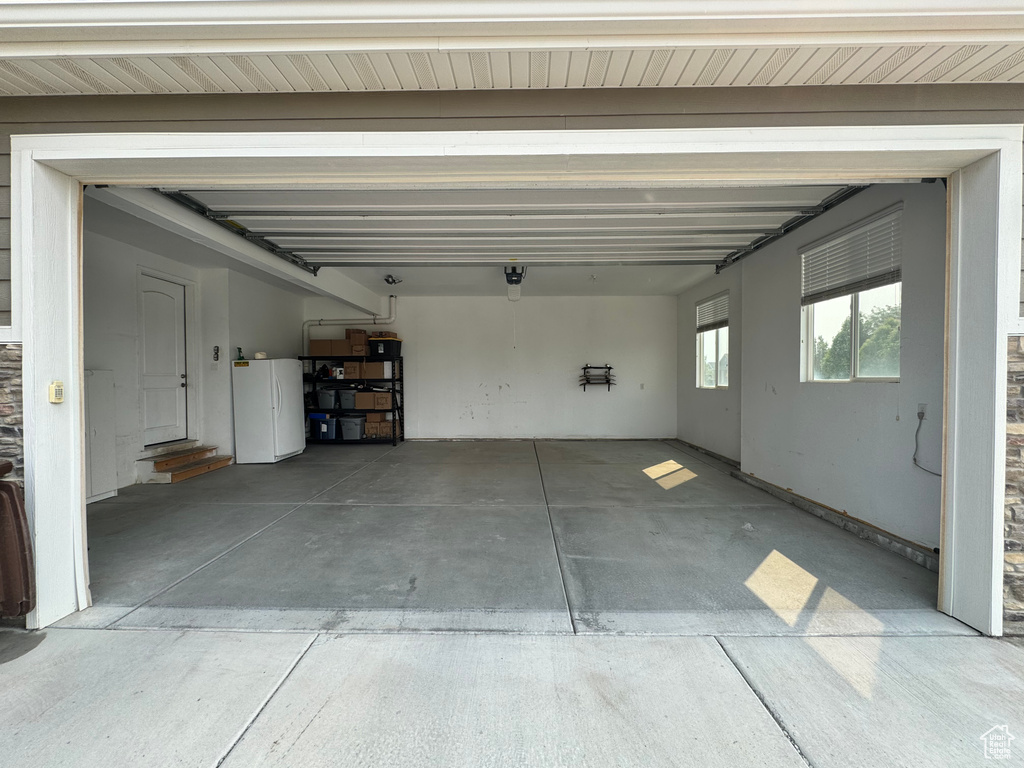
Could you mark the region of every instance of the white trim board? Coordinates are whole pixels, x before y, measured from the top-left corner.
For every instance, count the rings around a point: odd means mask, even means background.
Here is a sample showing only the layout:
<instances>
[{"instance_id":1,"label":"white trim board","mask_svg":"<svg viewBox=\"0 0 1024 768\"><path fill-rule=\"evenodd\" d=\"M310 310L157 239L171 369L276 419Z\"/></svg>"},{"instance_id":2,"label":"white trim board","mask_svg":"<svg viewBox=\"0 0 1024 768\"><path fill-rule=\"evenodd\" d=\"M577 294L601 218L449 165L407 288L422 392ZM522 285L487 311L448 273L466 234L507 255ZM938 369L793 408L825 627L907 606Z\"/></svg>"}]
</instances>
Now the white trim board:
<instances>
[{"instance_id":1,"label":"white trim board","mask_svg":"<svg viewBox=\"0 0 1024 768\"><path fill-rule=\"evenodd\" d=\"M586 187L628 183L636 186L811 183L821 181L950 176L954 198L951 254L945 518L941 609L990 634L1001 635L1002 451L1005 435L1001 386L975 386L970 372L999 370L1009 330L1018 326L1021 225L1022 126L901 126L695 130L252 134L102 134L12 137L14 175L12 272L17 278L15 311L25 335L26 487L37 551L38 607L29 618L30 627L42 627L88 605L82 545L83 474L80 265L77 231L80 183L137 184L361 185L384 188L404 183ZM44 401L47 383L58 378L67 382L67 401L58 407ZM958 277L970 272L969 287Z\"/></svg>"},{"instance_id":2,"label":"white trim board","mask_svg":"<svg viewBox=\"0 0 1024 768\"><path fill-rule=\"evenodd\" d=\"M15 57L56 51L65 56L147 52L168 55L207 50L213 52L244 50L265 53L301 50L323 53L340 50L476 50L488 44L516 49L613 44L655 47L675 44L740 46L772 41L778 44L828 44L959 41L998 39L1007 42L1021 39L1022 13L1015 0L988 0L980 11L957 0L903 0L866 8L855 0L834 0L826 7L797 0L745 1L710 7L700 0L678 0L671 4L646 0L623 5L588 0L496 2L475 0L453 4L367 0L328 5L310 0L294 0L284 4L270 0L192 0L188 3L164 0L124 3L48 2L9 2L0 29L0 40Z\"/></svg>"}]
</instances>

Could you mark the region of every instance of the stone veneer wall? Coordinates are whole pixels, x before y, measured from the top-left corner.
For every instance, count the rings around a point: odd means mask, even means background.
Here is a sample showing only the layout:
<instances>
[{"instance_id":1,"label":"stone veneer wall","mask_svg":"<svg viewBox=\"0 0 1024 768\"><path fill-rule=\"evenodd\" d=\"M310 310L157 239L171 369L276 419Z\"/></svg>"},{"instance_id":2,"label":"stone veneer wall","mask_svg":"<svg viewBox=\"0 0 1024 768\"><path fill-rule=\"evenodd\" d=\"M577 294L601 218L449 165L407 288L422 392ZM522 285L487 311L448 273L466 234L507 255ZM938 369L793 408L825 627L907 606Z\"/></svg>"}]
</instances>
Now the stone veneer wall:
<instances>
[{"instance_id":1,"label":"stone veneer wall","mask_svg":"<svg viewBox=\"0 0 1024 768\"><path fill-rule=\"evenodd\" d=\"M0 344L0 460L10 460L14 465L14 471L4 479L23 480L24 474L23 409L22 388L22 348L20 344Z\"/></svg>"},{"instance_id":2,"label":"stone veneer wall","mask_svg":"<svg viewBox=\"0 0 1024 768\"><path fill-rule=\"evenodd\" d=\"M1024 634L1024 337L1011 337L1009 341L1008 357L1006 490L1004 528L1004 633L1009 634Z\"/></svg>"}]
</instances>

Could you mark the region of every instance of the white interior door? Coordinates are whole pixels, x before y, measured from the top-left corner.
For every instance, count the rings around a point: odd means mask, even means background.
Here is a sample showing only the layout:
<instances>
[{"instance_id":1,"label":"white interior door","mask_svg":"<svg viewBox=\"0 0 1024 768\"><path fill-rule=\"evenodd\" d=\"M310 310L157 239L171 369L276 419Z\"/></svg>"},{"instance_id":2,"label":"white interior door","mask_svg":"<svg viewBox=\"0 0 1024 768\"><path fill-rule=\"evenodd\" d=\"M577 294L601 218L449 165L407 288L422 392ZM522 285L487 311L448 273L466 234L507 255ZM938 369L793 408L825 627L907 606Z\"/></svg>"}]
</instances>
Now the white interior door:
<instances>
[{"instance_id":1,"label":"white interior door","mask_svg":"<svg viewBox=\"0 0 1024 768\"><path fill-rule=\"evenodd\" d=\"M141 334L141 390L145 446L187 438L188 433L187 414L187 374L186 365L185 288L181 285L143 273L140 278L142 323Z\"/></svg>"}]
</instances>

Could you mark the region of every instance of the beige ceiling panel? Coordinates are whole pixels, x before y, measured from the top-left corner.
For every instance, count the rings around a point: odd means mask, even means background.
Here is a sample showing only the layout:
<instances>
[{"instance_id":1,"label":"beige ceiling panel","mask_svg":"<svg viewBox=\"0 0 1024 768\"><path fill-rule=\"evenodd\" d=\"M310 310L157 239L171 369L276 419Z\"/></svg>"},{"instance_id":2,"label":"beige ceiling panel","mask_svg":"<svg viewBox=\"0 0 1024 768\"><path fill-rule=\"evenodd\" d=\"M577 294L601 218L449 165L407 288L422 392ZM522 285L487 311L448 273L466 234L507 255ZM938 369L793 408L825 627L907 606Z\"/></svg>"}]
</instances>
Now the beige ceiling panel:
<instances>
[{"instance_id":1,"label":"beige ceiling panel","mask_svg":"<svg viewBox=\"0 0 1024 768\"><path fill-rule=\"evenodd\" d=\"M819 51L814 48L796 48L781 64L777 73L768 81L763 84L768 85L783 86L800 84L799 79L800 73L809 69L809 62Z\"/></svg>"},{"instance_id":2,"label":"beige ceiling panel","mask_svg":"<svg viewBox=\"0 0 1024 768\"><path fill-rule=\"evenodd\" d=\"M329 56L325 54L312 53L308 57L310 61L320 74L331 91L340 91L347 90L347 84L338 72Z\"/></svg>"},{"instance_id":3,"label":"beige ceiling panel","mask_svg":"<svg viewBox=\"0 0 1024 768\"><path fill-rule=\"evenodd\" d=\"M664 87L673 87L677 85L682 74L687 67L693 55L693 50L678 50L673 50L660 81L657 85Z\"/></svg>"},{"instance_id":4,"label":"beige ceiling panel","mask_svg":"<svg viewBox=\"0 0 1024 768\"><path fill-rule=\"evenodd\" d=\"M468 52L455 51L449 54L450 67L452 71L456 89L463 90L468 90L473 88L473 79L472 66ZM523 55L528 57L528 53Z\"/></svg>"},{"instance_id":5,"label":"beige ceiling panel","mask_svg":"<svg viewBox=\"0 0 1024 768\"><path fill-rule=\"evenodd\" d=\"M706 68L709 61L716 52L712 49L696 49L690 58L684 71L681 74L677 85L684 86L694 86Z\"/></svg>"},{"instance_id":6,"label":"beige ceiling panel","mask_svg":"<svg viewBox=\"0 0 1024 768\"><path fill-rule=\"evenodd\" d=\"M223 92L229 93L239 91L238 87L216 64L210 56L189 57L203 73L208 78Z\"/></svg>"},{"instance_id":7,"label":"beige ceiling panel","mask_svg":"<svg viewBox=\"0 0 1024 768\"><path fill-rule=\"evenodd\" d=\"M737 82L737 78L751 58L755 51L752 49L736 49L728 59L718 76L714 84L720 86L745 85L748 83L742 82Z\"/></svg>"},{"instance_id":8,"label":"beige ceiling panel","mask_svg":"<svg viewBox=\"0 0 1024 768\"><path fill-rule=\"evenodd\" d=\"M28 83L42 86L40 90L47 94L63 93L76 94L96 92L72 77L46 60L19 60L13 64L17 73L20 69L19 76Z\"/></svg>"},{"instance_id":9,"label":"beige ceiling panel","mask_svg":"<svg viewBox=\"0 0 1024 768\"><path fill-rule=\"evenodd\" d=\"M921 53L923 46L901 46L897 47L883 47L876 50L874 54L863 61L852 74L848 74L845 81L871 84L895 82L899 79L893 74L899 71L904 71L904 65L913 60Z\"/></svg>"},{"instance_id":10,"label":"beige ceiling panel","mask_svg":"<svg viewBox=\"0 0 1024 768\"><path fill-rule=\"evenodd\" d=\"M509 56L511 71L511 88L525 88L529 87L530 69L530 55L528 51L518 50L509 52Z\"/></svg>"},{"instance_id":11,"label":"beige ceiling panel","mask_svg":"<svg viewBox=\"0 0 1024 768\"><path fill-rule=\"evenodd\" d=\"M912 83L916 81L916 77L930 70L945 59L958 48L954 47L935 45L926 45L921 47L919 51L893 71L890 81L896 83Z\"/></svg>"},{"instance_id":12,"label":"beige ceiling panel","mask_svg":"<svg viewBox=\"0 0 1024 768\"><path fill-rule=\"evenodd\" d=\"M592 50L590 53L584 86L588 88L598 88L603 86L606 80L612 52L605 50Z\"/></svg>"},{"instance_id":13,"label":"beige ceiling panel","mask_svg":"<svg viewBox=\"0 0 1024 768\"><path fill-rule=\"evenodd\" d=\"M101 59L100 63L89 58L63 59L67 64L72 65L78 76L103 84L117 93L128 94L139 92L140 86L136 81L109 64L110 59Z\"/></svg>"},{"instance_id":14,"label":"beige ceiling panel","mask_svg":"<svg viewBox=\"0 0 1024 768\"><path fill-rule=\"evenodd\" d=\"M566 87L571 88L583 88L586 82L586 74L590 59L590 53L587 51L572 51L570 55L570 61L567 78Z\"/></svg>"},{"instance_id":15,"label":"beige ceiling panel","mask_svg":"<svg viewBox=\"0 0 1024 768\"><path fill-rule=\"evenodd\" d=\"M494 88L499 89L506 89L511 88L512 81L511 70L511 60L508 52L502 51L489 53L491 64L491 69Z\"/></svg>"},{"instance_id":16,"label":"beige ceiling panel","mask_svg":"<svg viewBox=\"0 0 1024 768\"><path fill-rule=\"evenodd\" d=\"M0 94L7 95L28 95L32 92L29 86L23 81L10 76L1 65L5 62L0 62Z\"/></svg>"},{"instance_id":17,"label":"beige ceiling panel","mask_svg":"<svg viewBox=\"0 0 1024 768\"><path fill-rule=\"evenodd\" d=\"M549 87L549 65L550 53L546 51L530 51L530 73L529 80L531 88L540 89Z\"/></svg>"},{"instance_id":18,"label":"beige ceiling panel","mask_svg":"<svg viewBox=\"0 0 1024 768\"><path fill-rule=\"evenodd\" d=\"M753 85L755 80L760 80L758 85L764 85L774 76L785 62L787 55L791 55L791 49L760 48L751 50L742 67L733 78L733 85Z\"/></svg>"},{"instance_id":19,"label":"beige ceiling panel","mask_svg":"<svg viewBox=\"0 0 1024 768\"><path fill-rule=\"evenodd\" d=\"M644 70L640 77L638 85L642 87L654 87L661 84L666 68L673 54L672 49L660 48L649 52Z\"/></svg>"},{"instance_id":20,"label":"beige ceiling panel","mask_svg":"<svg viewBox=\"0 0 1024 768\"><path fill-rule=\"evenodd\" d=\"M425 52L416 51L405 55L407 62L404 66L408 66L411 72L417 88L421 90L436 90L438 86L436 73L432 62L429 55Z\"/></svg>"},{"instance_id":21,"label":"beige ceiling panel","mask_svg":"<svg viewBox=\"0 0 1024 768\"><path fill-rule=\"evenodd\" d=\"M171 64L169 60L163 57L151 57L146 59L134 60L143 70L160 80L170 93L188 93L194 85L179 69ZM155 76L155 72L160 72L160 77Z\"/></svg>"},{"instance_id":22,"label":"beige ceiling panel","mask_svg":"<svg viewBox=\"0 0 1024 768\"><path fill-rule=\"evenodd\" d=\"M992 82L1005 81L1007 73L1015 71L1024 60L1024 47L1007 46L985 63L987 67L981 69L980 73L968 73L972 81L979 82Z\"/></svg>"},{"instance_id":23,"label":"beige ceiling panel","mask_svg":"<svg viewBox=\"0 0 1024 768\"><path fill-rule=\"evenodd\" d=\"M364 53L351 53L347 57L357 75L365 90L374 91L384 90L384 86L378 73L375 64L368 55Z\"/></svg>"},{"instance_id":24,"label":"beige ceiling panel","mask_svg":"<svg viewBox=\"0 0 1024 768\"><path fill-rule=\"evenodd\" d=\"M877 47L848 47L840 49L840 57L836 59L835 68L833 72L824 83L836 85L841 84L849 84L856 81L851 79L858 70L879 51Z\"/></svg>"},{"instance_id":25,"label":"beige ceiling panel","mask_svg":"<svg viewBox=\"0 0 1024 768\"><path fill-rule=\"evenodd\" d=\"M400 84L402 90L419 90L424 89L414 69L409 55L405 53L399 52L390 54L387 57L391 68L394 72Z\"/></svg>"},{"instance_id":26,"label":"beige ceiling panel","mask_svg":"<svg viewBox=\"0 0 1024 768\"><path fill-rule=\"evenodd\" d=\"M954 67L943 73L939 81L948 83L965 81L970 82L971 73L977 74L991 67L995 57L1006 46L998 45L986 45L981 47L972 55L961 61Z\"/></svg>"},{"instance_id":27,"label":"beige ceiling panel","mask_svg":"<svg viewBox=\"0 0 1024 768\"><path fill-rule=\"evenodd\" d=\"M647 63L647 58L642 51L618 50L611 52L600 88L621 88L624 84L634 88L640 81L640 77L643 73L643 66ZM627 74L634 66L636 61L641 66L633 78L627 79Z\"/></svg>"},{"instance_id":28,"label":"beige ceiling panel","mask_svg":"<svg viewBox=\"0 0 1024 768\"><path fill-rule=\"evenodd\" d=\"M400 80L391 62L389 54L381 52L382 53L370 53L366 54L368 60L376 73L379 81L383 90L403 90L403 84Z\"/></svg>"},{"instance_id":29,"label":"beige ceiling panel","mask_svg":"<svg viewBox=\"0 0 1024 768\"><path fill-rule=\"evenodd\" d=\"M342 81L346 84L346 89L352 91L364 91L366 88L347 55L343 55L330 54L328 57Z\"/></svg>"},{"instance_id":30,"label":"beige ceiling panel","mask_svg":"<svg viewBox=\"0 0 1024 768\"><path fill-rule=\"evenodd\" d=\"M137 84L135 88L136 92L156 94L169 92L173 84L169 82L166 74L153 65L150 60L142 58L131 59L124 57L115 57L110 59L100 60L101 64L127 82Z\"/></svg>"},{"instance_id":31,"label":"beige ceiling panel","mask_svg":"<svg viewBox=\"0 0 1024 768\"><path fill-rule=\"evenodd\" d=\"M984 50L984 46L980 44L954 46L942 46L932 55L911 70L905 78L905 82L924 83L932 83L945 81L949 73L957 69L966 62L980 53Z\"/></svg>"},{"instance_id":32,"label":"beige ceiling panel","mask_svg":"<svg viewBox=\"0 0 1024 768\"><path fill-rule=\"evenodd\" d=\"M127 69L133 76L137 74L149 93L179 93L184 92L184 86L180 83L163 67L155 59L148 57L129 58L119 57L112 60L119 68Z\"/></svg>"},{"instance_id":33,"label":"beige ceiling panel","mask_svg":"<svg viewBox=\"0 0 1024 768\"><path fill-rule=\"evenodd\" d=\"M550 87L555 88L565 88L568 80L571 57L571 51L553 51L550 56L548 76Z\"/></svg>"}]
</instances>

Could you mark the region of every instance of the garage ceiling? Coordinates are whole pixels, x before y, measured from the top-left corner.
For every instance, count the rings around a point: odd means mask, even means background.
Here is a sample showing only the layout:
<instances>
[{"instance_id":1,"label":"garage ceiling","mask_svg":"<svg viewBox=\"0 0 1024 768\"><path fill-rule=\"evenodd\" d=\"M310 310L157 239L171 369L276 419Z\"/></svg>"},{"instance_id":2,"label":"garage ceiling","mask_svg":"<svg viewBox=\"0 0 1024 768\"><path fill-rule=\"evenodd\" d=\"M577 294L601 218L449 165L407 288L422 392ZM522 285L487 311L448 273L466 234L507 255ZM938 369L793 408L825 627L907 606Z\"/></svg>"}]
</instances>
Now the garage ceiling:
<instances>
[{"instance_id":1,"label":"garage ceiling","mask_svg":"<svg viewBox=\"0 0 1024 768\"><path fill-rule=\"evenodd\" d=\"M858 191L859 187L815 185L808 186L666 189L454 189L340 190L186 188L160 191L287 260L317 270L334 266L375 292L390 290L384 280L388 274L402 279L401 295L504 295L506 288L499 266L516 265L533 267L526 286L529 295L674 295L714 272L715 266L747 254Z\"/></svg>"},{"instance_id":2,"label":"garage ceiling","mask_svg":"<svg viewBox=\"0 0 1024 768\"><path fill-rule=\"evenodd\" d=\"M545 190L433 190L343 191L186 189L161 191L198 208L211 218L236 228L247 237L284 252L314 266L378 267L507 264L609 265L620 264L715 264L763 239L781 234L794 219L815 215L851 190L840 185L746 188Z\"/></svg>"}]
</instances>

